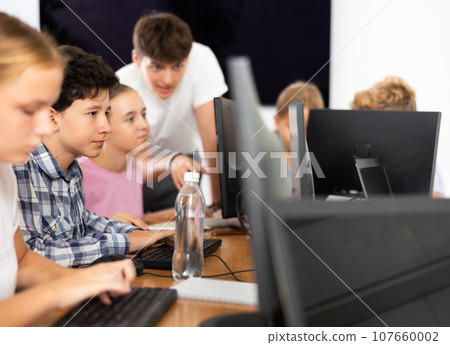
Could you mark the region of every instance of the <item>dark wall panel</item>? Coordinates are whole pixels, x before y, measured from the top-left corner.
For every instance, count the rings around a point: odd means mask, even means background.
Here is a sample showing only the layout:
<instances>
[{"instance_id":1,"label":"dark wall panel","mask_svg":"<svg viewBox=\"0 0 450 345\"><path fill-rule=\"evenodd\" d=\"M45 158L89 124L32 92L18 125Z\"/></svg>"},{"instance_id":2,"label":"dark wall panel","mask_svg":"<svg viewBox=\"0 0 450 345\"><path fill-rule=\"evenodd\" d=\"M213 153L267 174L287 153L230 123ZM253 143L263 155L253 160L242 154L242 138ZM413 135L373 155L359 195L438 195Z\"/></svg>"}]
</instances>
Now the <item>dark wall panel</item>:
<instances>
[{"instance_id":1,"label":"dark wall panel","mask_svg":"<svg viewBox=\"0 0 450 345\"><path fill-rule=\"evenodd\" d=\"M90 52L100 55L115 69L131 61L130 53L132 48L131 38L134 24L141 15L155 10L171 12L179 16L191 26L195 40L210 46L216 54L223 69L226 74L226 58L232 55L246 54L251 58L262 103L273 104L280 91L289 83L299 79L309 80L329 59L330 34L330 0L311 1L301 0L194 0L190 1L174 0L64 0L73 13L60 0L41 0L41 21L43 29L51 32L57 39L60 44L75 44ZM321 89L328 105L328 89L329 71L327 66L313 80ZM85 22L105 44L100 41L81 21Z\"/></svg>"}]
</instances>

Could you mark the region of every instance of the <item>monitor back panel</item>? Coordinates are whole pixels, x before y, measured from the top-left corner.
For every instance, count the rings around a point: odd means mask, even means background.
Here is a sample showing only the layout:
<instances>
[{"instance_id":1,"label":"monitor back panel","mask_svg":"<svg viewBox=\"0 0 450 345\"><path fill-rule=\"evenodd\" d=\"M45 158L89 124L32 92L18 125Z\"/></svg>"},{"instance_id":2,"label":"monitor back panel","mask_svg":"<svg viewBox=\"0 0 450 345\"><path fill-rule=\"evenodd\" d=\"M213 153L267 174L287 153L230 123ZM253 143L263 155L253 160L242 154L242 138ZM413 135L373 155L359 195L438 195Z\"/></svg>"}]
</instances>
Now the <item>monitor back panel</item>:
<instances>
[{"instance_id":1,"label":"monitor back panel","mask_svg":"<svg viewBox=\"0 0 450 345\"><path fill-rule=\"evenodd\" d=\"M450 286L450 200L413 199L404 201L396 199L368 200L363 202L306 204L278 204L274 210L286 223L275 220L276 226L270 228L271 250L275 256L277 281L284 298L283 308L292 314L287 319L290 326L299 325L300 319L295 320L295 315L304 315L307 324L313 325L330 326L348 325L373 316L396 306L409 302L434 291Z\"/></svg>"},{"instance_id":2,"label":"monitor back panel","mask_svg":"<svg viewBox=\"0 0 450 345\"><path fill-rule=\"evenodd\" d=\"M248 217L252 233L252 247L258 285L259 304L260 312L271 315L271 325L282 325L283 323L280 317L278 293L270 250L265 227L270 214L264 204L263 200L276 199L288 200L288 192L287 179L280 178L280 165L275 163L280 159L269 159L271 152L282 152L281 143L274 133L270 132L265 125L259 113L259 99L251 68L250 60L245 57L238 57L228 60L230 94L236 103L236 112L237 134L240 153L247 152L252 158L262 154L262 158L257 164L264 174L264 178L258 175L247 159L242 159L242 169L251 173L248 177L241 180L244 193L245 207Z\"/></svg>"},{"instance_id":3,"label":"monitor back panel","mask_svg":"<svg viewBox=\"0 0 450 345\"><path fill-rule=\"evenodd\" d=\"M369 110L326 110L312 109L310 113L307 136L309 151L313 153L326 178L319 178L315 174L314 181L316 195L338 194L352 190L362 191L354 163L354 155L376 157L380 158L384 165L390 182L393 194L431 194L434 172L434 164L436 155L440 120L440 113L430 112L385 111Z\"/></svg>"}]
</instances>

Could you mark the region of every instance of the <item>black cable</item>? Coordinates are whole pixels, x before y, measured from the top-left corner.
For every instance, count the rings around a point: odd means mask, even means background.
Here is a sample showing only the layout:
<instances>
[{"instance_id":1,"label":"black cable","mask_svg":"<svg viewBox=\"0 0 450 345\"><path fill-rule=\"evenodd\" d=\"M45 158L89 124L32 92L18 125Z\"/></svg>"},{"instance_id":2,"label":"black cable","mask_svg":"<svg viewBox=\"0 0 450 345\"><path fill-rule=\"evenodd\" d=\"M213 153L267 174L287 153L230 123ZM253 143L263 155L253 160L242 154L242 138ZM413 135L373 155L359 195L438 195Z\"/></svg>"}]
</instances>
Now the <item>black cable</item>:
<instances>
[{"instance_id":1,"label":"black cable","mask_svg":"<svg viewBox=\"0 0 450 345\"><path fill-rule=\"evenodd\" d=\"M173 276L169 276L157 274L156 273L148 272L144 271L143 273L145 276L145 274L154 276L158 277L169 278L173 278Z\"/></svg>"},{"instance_id":2,"label":"black cable","mask_svg":"<svg viewBox=\"0 0 450 345\"><path fill-rule=\"evenodd\" d=\"M208 254L210 255L205 255L205 257L215 257L219 259L225 266L233 277L238 281L242 282L243 281L239 279L229 267L222 258L217 255L213 254Z\"/></svg>"},{"instance_id":3,"label":"black cable","mask_svg":"<svg viewBox=\"0 0 450 345\"><path fill-rule=\"evenodd\" d=\"M206 258L207 257L215 257L219 259L222 262L229 272L230 273L217 274L219 275L202 276L202 278L210 278L224 276L229 275L231 274L237 281L244 282L238 278L235 274L253 271L256 269L250 269L238 271L233 272L222 258L217 255L213 254L203 256ZM162 275L150 272L143 271L145 272L142 274L146 274L159 277L168 278L173 278L173 276Z\"/></svg>"},{"instance_id":4,"label":"black cable","mask_svg":"<svg viewBox=\"0 0 450 345\"><path fill-rule=\"evenodd\" d=\"M235 205L237 217L240 224L244 232L250 237L252 236L251 233L250 229L247 228L244 223L242 219L242 217L240 213L239 200L239 198L243 191L241 189L236 195L236 200Z\"/></svg>"},{"instance_id":5,"label":"black cable","mask_svg":"<svg viewBox=\"0 0 450 345\"><path fill-rule=\"evenodd\" d=\"M202 276L202 278L212 278L224 276L232 274L229 271L228 273L218 274L216 275ZM248 269L246 270L234 271L233 273L235 274L249 272L257 270L255 269Z\"/></svg>"},{"instance_id":6,"label":"black cable","mask_svg":"<svg viewBox=\"0 0 450 345\"><path fill-rule=\"evenodd\" d=\"M230 275L233 273L236 274L250 272L257 270L255 269L245 269L247 270L243 270L235 271L231 273L230 272L226 273L219 274L215 275L202 276L202 278L214 278L223 276ZM173 276L160 275L155 273L143 271L145 272L143 274L151 275L159 277L168 278L173 278Z\"/></svg>"}]
</instances>

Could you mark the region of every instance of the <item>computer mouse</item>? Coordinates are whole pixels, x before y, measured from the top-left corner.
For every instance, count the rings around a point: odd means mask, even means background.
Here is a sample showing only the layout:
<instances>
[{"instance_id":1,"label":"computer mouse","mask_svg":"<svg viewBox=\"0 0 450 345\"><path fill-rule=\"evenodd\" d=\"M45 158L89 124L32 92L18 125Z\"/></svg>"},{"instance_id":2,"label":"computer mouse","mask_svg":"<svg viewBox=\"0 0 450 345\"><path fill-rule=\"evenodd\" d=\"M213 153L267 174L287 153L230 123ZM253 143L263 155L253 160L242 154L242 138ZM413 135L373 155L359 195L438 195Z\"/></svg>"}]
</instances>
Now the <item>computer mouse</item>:
<instances>
[{"instance_id":1,"label":"computer mouse","mask_svg":"<svg viewBox=\"0 0 450 345\"><path fill-rule=\"evenodd\" d=\"M117 261L126 259L130 258L126 256L121 254L105 254L92 262L89 266L94 265L99 263ZM135 266L137 276L143 275L144 271L144 266L142 262L135 258L131 258Z\"/></svg>"}]
</instances>

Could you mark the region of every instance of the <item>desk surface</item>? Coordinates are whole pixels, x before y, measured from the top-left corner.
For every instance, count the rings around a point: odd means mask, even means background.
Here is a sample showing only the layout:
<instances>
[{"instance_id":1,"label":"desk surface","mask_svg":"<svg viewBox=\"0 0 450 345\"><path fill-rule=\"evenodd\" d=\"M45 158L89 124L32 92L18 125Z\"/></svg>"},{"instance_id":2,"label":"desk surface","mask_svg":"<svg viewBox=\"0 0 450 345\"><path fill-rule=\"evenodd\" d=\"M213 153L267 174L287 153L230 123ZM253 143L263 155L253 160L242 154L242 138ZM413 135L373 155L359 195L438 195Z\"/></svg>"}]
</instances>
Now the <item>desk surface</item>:
<instances>
[{"instance_id":1,"label":"desk surface","mask_svg":"<svg viewBox=\"0 0 450 345\"><path fill-rule=\"evenodd\" d=\"M234 304L204 301L178 298L174 305L167 311L156 326L197 326L203 321L214 316L235 313L249 313L257 311L256 307ZM214 236L222 240L222 245L214 254L218 255L225 261L232 271L237 271L250 269L254 268L249 236L241 235ZM169 287L177 283L171 278L165 278L148 275L144 275L139 277L134 281L133 286L150 287ZM206 257L204 264L204 268L202 276L216 275L229 272L219 259L214 257ZM256 281L255 271L236 274L238 278L244 281L252 282ZM149 272L171 276L171 271L163 270L146 270ZM216 279L231 280L235 280L231 275L225 275ZM210 231L205 231L205 238L211 238Z\"/></svg>"},{"instance_id":2,"label":"desk surface","mask_svg":"<svg viewBox=\"0 0 450 345\"><path fill-rule=\"evenodd\" d=\"M203 321L214 316L236 313L252 313L259 309L251 306L178 298L175 302L159 321L156 326L170 326L174 327L183 326L197 326ZM232 271L248 270L254 268L249 237L244 235L228 235L211 237L211 231L205 231L204 238L215 238L222 239L222 245L214 254L218 255L225 261ZM167 288L179 282L173 280L171 271L165 270L147 270L145 271L167 276L171 278L158 277L146 274L135 279L132 286L145 287L162 287ZM204 264L203 276L216 275L229 272L219 259L214 257L206 257ZM49 326L58 320L65 312L51 312L40 320L36 326ZM243 281L252 282L256 282L256 275L253 270L252 272L239 273L235 275ZM225 275L216 279L231 280L235 280L231 275Z\"/></svg>"}]
</instances>

